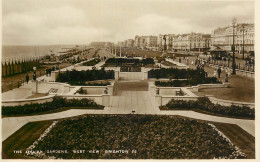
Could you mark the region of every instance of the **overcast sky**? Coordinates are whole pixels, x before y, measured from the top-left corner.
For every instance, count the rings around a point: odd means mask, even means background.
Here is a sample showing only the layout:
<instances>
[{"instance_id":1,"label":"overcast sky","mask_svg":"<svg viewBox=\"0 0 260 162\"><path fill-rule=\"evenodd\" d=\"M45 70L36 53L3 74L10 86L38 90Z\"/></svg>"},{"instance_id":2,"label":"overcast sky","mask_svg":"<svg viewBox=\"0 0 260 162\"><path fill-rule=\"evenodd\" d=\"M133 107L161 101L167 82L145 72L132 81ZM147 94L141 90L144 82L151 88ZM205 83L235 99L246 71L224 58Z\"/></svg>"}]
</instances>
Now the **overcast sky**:
<instances>
[{"instance_id":1,"label":"overcast sky","mask_svg":"<svg viewBox=\"0 0 260 162\"><path fill-rule=\"evenodd\" d=\"M65 44L87 44L93 41L111 41L115 42L133 38L137 35L178 34L192 32L197 32L210 33L217 27L226 26L231 24L232 17L236 17L238 22L254 23L254 1L191 1L155 0L3 0L3 13L2 26L3 30L2 39L4 45L42 45Z\"/></svg>"}]
</instances>

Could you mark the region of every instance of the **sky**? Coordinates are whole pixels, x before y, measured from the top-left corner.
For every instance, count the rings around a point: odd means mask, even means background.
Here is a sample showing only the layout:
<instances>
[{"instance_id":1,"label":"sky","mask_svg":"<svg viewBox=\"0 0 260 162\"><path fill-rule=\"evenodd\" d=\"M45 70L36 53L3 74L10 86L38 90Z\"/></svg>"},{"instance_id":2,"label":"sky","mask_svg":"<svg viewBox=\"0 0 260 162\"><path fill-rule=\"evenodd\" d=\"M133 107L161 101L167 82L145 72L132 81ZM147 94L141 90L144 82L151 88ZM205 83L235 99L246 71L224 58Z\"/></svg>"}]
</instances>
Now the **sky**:
<instances>
[{"instance_id":1,"label":"sky","mask_svg":"<svg viewBox=\"0 0 260 162\"><path fill-rule=\"evenodd\" d=\"M135 35L149 35L170 34L179 34L193 32L207 33L209 34L216 28L230 25L233 17L236 17L238 23L254 23L254 1L184 1L162 0L3 0L2 7L2 45L63 45L88 44L94 41L108 41L112 42L123 41L127 39L134 39Z\"/></svg>"}]
</instances>

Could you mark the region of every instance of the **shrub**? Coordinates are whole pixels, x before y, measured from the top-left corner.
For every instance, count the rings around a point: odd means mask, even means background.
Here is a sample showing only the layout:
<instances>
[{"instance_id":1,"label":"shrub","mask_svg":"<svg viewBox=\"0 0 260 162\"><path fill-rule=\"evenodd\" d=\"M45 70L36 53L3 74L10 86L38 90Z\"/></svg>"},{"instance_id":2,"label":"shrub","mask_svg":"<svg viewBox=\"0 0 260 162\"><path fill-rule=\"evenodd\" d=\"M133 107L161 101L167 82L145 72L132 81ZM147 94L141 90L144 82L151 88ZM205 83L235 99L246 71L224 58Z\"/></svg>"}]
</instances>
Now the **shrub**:
<instances>
[{"instance_id":1,"label":"shrub","mask_svg":"<svg viewBox=\"0 0 260 162\"><path fill-rule=\"evenodd\" d=\"M96 103L92 100L88 99L83 99L79 100L75 99L68 100L63 98L58 97L54 97L53 101L52 102L48 102L41 104L28 104L21 106L3 106L2 109L2 115L20 115L31 114L40 112L44 112L48 111L55 110L66 107L88 107L92 108L101 109L105 107Z\"/></svg>"},{"instance_id":2,"label":"shrub","mask_svg":"<svg viewBox=\"0 0 260 162\"><path fill-rule=\"evenodd\" d=\"M206 97L201 97L197 99L199 100L193 101L175 100L173 99L168 102L165 106L169 109L172 110L177 109L196 110L196 109L212 113L226 116L239 117L254 118L255 116L255 109L251 109L250 107L246 106L238 106L234 105L228 106L223 106L219 104L214 104ZM161 108L166 109L163 106L159 108Z\"/></svg>"}]
</instances>

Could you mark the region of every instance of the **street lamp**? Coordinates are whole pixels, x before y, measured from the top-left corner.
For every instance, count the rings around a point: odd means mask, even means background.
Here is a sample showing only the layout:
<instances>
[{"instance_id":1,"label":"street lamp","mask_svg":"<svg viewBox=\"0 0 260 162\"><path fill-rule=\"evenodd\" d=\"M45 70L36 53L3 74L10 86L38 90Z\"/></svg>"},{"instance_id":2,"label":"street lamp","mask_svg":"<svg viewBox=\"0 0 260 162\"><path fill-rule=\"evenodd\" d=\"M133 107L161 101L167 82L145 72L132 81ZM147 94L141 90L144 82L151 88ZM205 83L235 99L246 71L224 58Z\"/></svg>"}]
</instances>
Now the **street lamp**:
<instances>
[{"instance_id":1,"label":"street lamp","mask_svg":"<svg viewBox=\"0 0 260 162\"><path fill-rule=\"evenodd\" d=\"M244 61L244 33L245 29L244 28L244 23L242 26L243 30L242 28L243 34L243 58L242 58Z\"/></svg>"},{"instance_id":2,"label":"street lamp","mask_svg":"<svg viewBox=\"0 0 260 162\"><path fill-rule=\"evenodd\" d=\"M235 38L235 32L234 34L235 30L236 22L236 18L234 18L232 19L232 23L233 27L232 25L233 29L233 43L232 47L233 55L233 65L232 63L233 67L232 65L233 70L232 74L236 75L234 74L236 74L236 70L234 69L236 69L235 60L235 40L234 42Z\"/></svg>"}]
</instances>

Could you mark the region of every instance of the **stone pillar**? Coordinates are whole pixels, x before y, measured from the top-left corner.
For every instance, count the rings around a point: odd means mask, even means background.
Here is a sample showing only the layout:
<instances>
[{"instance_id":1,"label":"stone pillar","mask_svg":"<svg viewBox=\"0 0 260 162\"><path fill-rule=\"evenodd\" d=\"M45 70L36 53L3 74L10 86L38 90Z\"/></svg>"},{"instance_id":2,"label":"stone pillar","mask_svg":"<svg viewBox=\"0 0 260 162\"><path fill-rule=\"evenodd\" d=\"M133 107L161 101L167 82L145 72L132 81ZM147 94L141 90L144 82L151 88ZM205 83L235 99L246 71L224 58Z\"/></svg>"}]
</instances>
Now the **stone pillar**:
<instances>
[{"instance_id":1,"label":"stone pillar","mask_svg":"<svg viewBox=\"0 0 260 162\"><path fill-rule=\"evenodd\" d=\"M102 105L107 107L110 106L110 95L108 94L102 94Z\"/></svg>"},{"instance_id":2,"label":"stone pillar","mask_svg":"<svg viewBox=\"0 0 260 162\"><path fill-rule=\"evenodd\" d=\"M158 102L158 106L162 106L162 96L158 95L155 96L156 100L157 104Z\"/></svg>"},{"instance_id":3,"label":"stone pillar","mask_svg":"<svg viewBox=\"0 0 260 162\"><path fill-rule=\"evenodd\" d=\"M49 81L54 82L55 82L58 77L59 73L58 71L52 71L51 74L51 80Z\"/></svg>"},{"instance_id":4,"label":"stone pillar","mask_svg":"<svg viewBox=\"0 0 260 162\"><path fill-rule=\"evenodd\" d=\"M148 72L146 71L143 72L144 80L147 80L148 78Z\"/></svg>"},{"instance_id":5,"label":"stone pillar","mask_svg":"<svg viewBox=\"0 0 260 162\"><path fill-rule=\"evenodd\" d=\"M65 85L64 88L64 92L63 93L65 94L70 92L70 85Z\"/></svg>"},{"instance_id":6,"label":"stone pillar","mask_svg":"<svg viewBox=\"0 0 260 162\"><path fill-rule=\"evenodd\" d=\"M111 95L113 95L113 91L114 85L107 85L108 90L108 94ZM113 83L112 82L112 84L113 84Z\"/></svg>"},{"instance_id":7,"label":"stone pillar","mask_svg":"<svg viewBox=\"0 0 260 162\"><path fill-rule=\"evenodd\" d=\"M118 80L119 78L119 71L118 70L114 70L115 76L115 80Z\"/></svg>"}]
</instances>

